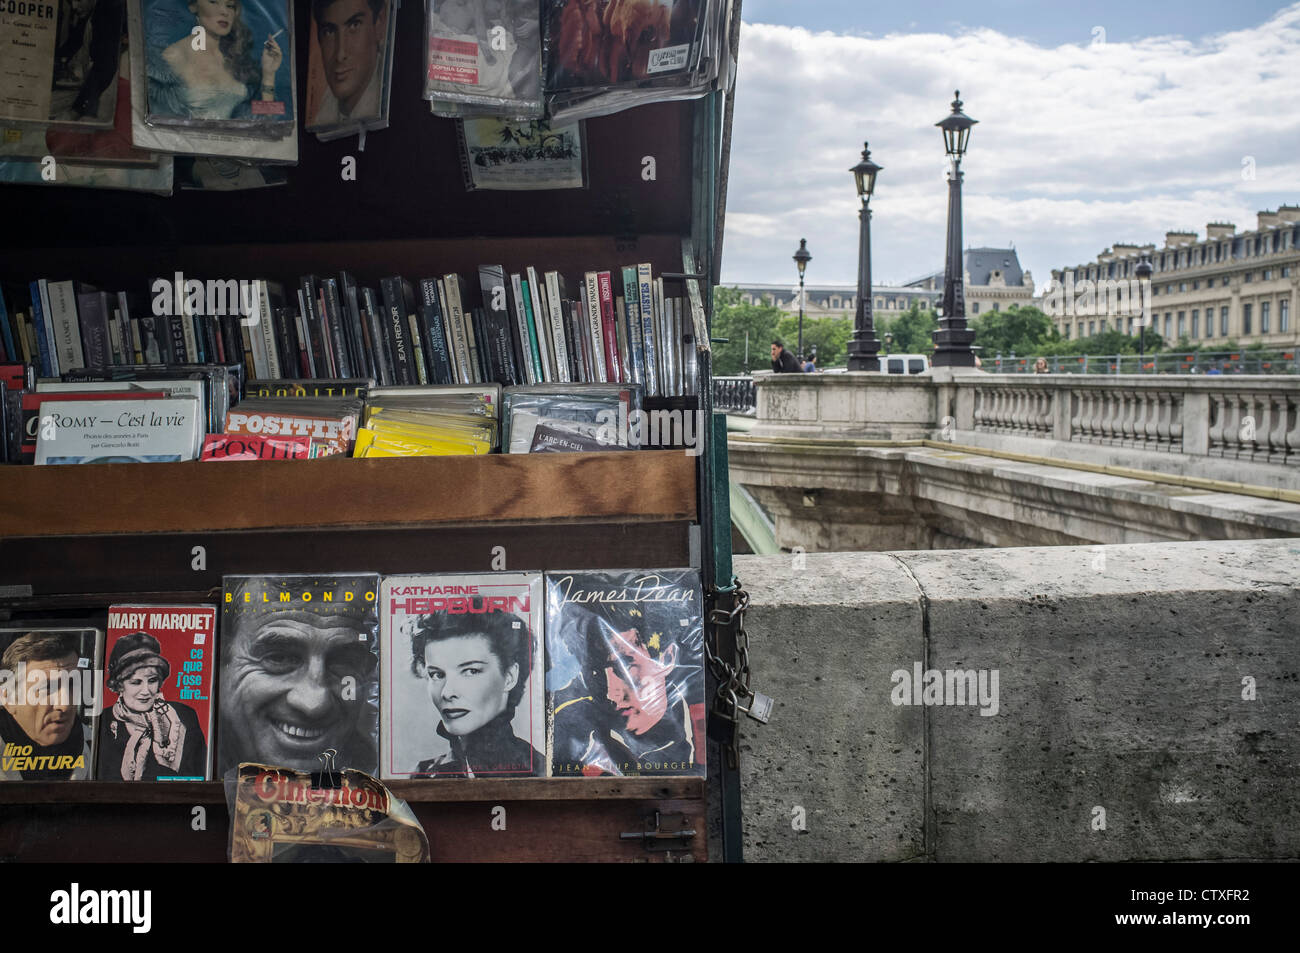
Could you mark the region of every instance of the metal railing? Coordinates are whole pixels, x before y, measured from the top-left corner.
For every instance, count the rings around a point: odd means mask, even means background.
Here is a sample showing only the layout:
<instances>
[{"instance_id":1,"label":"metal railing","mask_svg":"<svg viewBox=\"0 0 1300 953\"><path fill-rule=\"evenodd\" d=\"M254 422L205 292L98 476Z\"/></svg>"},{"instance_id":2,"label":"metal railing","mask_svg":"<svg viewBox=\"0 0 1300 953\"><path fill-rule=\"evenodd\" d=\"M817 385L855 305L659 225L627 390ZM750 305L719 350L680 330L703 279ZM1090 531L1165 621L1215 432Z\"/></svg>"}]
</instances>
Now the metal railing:
<instances>
[{"instance_id":1,"label":"metal railing","mask_svg":"<svg viewBox=\"0 0 1300 953\"><path fill-rule=\"evenodd\" d=\"M723 411L729 414L752 416L756 415L756 391L753 377L744 376L713 377L713 405L715 410Z\"/></svg>"},{"instance_id":2,"label":"metal railing","mask_svg":"<svg viewBox=\"0 0 1300 953\"><path fill-rule=\"evenodd\" d=\"M1059 355L1046 357L1048 372L1054 374L1203 374L1211 376L1245 374L1255 375L1300 374L1300 350L1287 348L1261 352L1241 350L1206 352L1168 350L1142 357L1133 354L1097 355ZM1039 355L1021 356L1013 355L981 355L981 369L991 373L1009 374L1033 373Z\"/></svg>"}]
</instances>

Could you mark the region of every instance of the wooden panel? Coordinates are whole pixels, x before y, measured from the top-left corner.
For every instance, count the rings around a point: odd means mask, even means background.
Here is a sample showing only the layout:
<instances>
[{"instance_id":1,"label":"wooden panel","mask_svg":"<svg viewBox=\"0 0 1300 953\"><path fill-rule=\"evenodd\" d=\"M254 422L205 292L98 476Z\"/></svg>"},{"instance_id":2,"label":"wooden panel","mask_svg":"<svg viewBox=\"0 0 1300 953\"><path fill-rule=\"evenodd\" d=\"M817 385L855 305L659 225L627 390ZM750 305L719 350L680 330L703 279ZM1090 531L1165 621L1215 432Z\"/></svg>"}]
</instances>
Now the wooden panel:
<instances>
[{"instance_id":1,"label":"wooden panel","mask_svg":"<svg viewBox=\"0 0 1300 953\"><path fill-rule=\"evenodd\" d=\"M504 801L506 827L503 831L492 827L494 805L481 802L416 803L412 806L428 837L434 862L623 861L708 860L703 800ZM0 816L0 861L81 862L225 862L229 838L229 815L223 800L216 799L164 804L29 804L6 808ZM621 833L638 831L655 811L686 814L696 833L688 853L648 853L640 843L619 839ZM196 831L191 828L196 805L206 811L206 830Z\"/></svg>"},{"instance_id":2,"label":"wooden panel","mask_svg":"<svg viewBox=\"0 0 1300 953\"><path fill-rule=\"evenodd\" d=\"M695 519L696 507L695 458L673 450L604 453L464 456L399 459L326 459L315 461L196 462L0 468L0 536L74 535L288 527L512 521L535 522L607 517L630 521Z\"/></svg>"},{"instance_id":3,"label":"wooden panel","mask_svg":"<svg viewBox=\"0 0 1300 953\"><path fill-rule=\"evenodd\" d=\"M568 522L562 527L535 524L500 526L406 526L377 529L299 529L7 538L0 542L0 606L18 609L52 605L49 597L77 597L80 605L101 607L126 597L139 602L142 585L157 593L187 594L200 602L221 586L221 575L284 572L340 572L361 569L383 573L492 571L495 547L503 547L508 570L591 569L618 566L670 567L689 564L689 522ZM193 547L203 546L206 565L200 570L193 569ZM140 567L150 567L144 580Z\"/></svg>"},{"instance_id":4,"label":"wooden panel","mask_svg":"<svg viewBox=\"0 0 1300 953\"><path fill-rule=\"evenodd\" d=\"M384 782L394 795L412 803L532 801L687 799L704 797L704 778L672 778L630 777L626 778L550 778L499 780L477 779L397 780ZM202 782L20 782L0 784L0 804L118 804L183 805L221 803L224 796L222 781Z\"/></svg>"}]
</instances>

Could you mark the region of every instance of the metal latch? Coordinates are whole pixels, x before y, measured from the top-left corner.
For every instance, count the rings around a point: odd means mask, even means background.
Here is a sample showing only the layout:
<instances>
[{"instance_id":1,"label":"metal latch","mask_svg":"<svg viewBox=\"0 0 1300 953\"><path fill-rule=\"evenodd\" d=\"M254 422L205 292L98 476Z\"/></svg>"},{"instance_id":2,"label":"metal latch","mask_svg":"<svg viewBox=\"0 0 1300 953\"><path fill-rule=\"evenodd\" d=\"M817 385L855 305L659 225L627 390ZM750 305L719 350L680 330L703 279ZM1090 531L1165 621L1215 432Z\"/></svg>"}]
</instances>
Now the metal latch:
<instances>
[{"instance_id":1,"label":"metal latch","mask_svg":"<svg viewBox=\"0 0 1300 953\"><path fill-rule=\"evenodd\" d=\"M687 845L696 835L696 830L690 827L690 820L684 813L666 814L656 810L653 815L645 817L645 829L637 832L625 832L620 834L620 839L627 841L641 841L647 851L664 852L686 849Z\"/></svg>"}]
</instances>

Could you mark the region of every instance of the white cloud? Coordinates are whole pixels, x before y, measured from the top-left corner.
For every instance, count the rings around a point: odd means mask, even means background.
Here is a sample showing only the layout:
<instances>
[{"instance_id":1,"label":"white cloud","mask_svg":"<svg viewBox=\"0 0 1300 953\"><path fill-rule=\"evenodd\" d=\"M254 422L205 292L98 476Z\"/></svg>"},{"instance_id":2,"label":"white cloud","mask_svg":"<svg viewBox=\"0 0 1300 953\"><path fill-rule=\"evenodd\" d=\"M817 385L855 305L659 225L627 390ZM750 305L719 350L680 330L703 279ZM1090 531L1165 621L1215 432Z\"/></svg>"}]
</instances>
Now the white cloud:
<instances>
[{"instance_id":1,"label":"white cloud","mask_svg":"<svg viewBox=\"0 0 1300 953\"><path fill-rule=\"evenodd\" d=\"M1118 240L1162 241L1165 231L1223 219L1253 229L1257 209L1300 203L1300 2L1258 26L1190 41L1174 35L1119 42L1045 47L984 28L955 35L920 33L865 37L749 23L742 28L723 266L723 282L771 281L796 274L790 256L804 237L814 258L807 271L810 282L850 283L856 280L858 204L849 168L858 161L864 137L871 143L872 158L883 166L872 203L872 252L875 283L899 282L942 266L947 200L941 132L933 125L947 113L954 87L961 89L966 112L978 120L964 164L964 244L1015 246L1041 289L1053 267L1082 263ZM1242 179L1242 163L1253 156L1255 179Z\"/></svg>"}]
</instances>

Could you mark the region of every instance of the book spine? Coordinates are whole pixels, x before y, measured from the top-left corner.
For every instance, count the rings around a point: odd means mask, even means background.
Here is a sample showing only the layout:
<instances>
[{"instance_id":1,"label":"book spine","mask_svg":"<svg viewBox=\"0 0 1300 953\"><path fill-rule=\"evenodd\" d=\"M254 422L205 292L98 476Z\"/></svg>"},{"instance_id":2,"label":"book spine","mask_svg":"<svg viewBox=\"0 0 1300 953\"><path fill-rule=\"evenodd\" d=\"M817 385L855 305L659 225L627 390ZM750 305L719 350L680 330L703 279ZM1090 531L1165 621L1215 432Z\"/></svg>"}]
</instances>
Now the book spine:
<instances>
[{"instance_id":1,"label":"book spine","mask_svg":"<svg viewBox=\"0 0 1300 953\"><path fill-rule=\"evenodd\" d=\"M589 380L585 343L585 338L583 334L583 324L578 307L572 300L566 299L564 303L565 313L573 358L573 375L572 379L576 382L585 382Z\"/></svg>"},{"instance_id":2,"label":"book spine","mask_svg":"<svg viewBox=\"0 0 1300 953\"><path fill-rule=\"evenodd\" d=\"M485 322L490 342L489 350L492 356L496 375L492 379L508 386L520 382L516 375L518 371L514 360L513 347L510 337L511 322L510 318L504 268L499 265L480 265L479 270L479 280L485 312ZM509 359L501 351L501 342L497 339L504 330Z\"/></svg>"},{"instance_id":3,"label":"book spine","mask_svg":"<svg viewBox=\"0 0 1300 953\"><path fill-rule=\"evenodd\" d=\"M17 329L19 333L19 344L23 357L24 363L30 364L34 363L33 354L39 357L38 353L34 352L33 345L35 334L31 319L26 313L18 311L15 315Z\"/></svg>"},{"instance_id":4,"label":"book spine","mask_svg":"<svg viewBox=\"0 0 1300 953\"><path fill-rule=\"evenodd\" d=\"M391 352L386 333L386 314L378 296L372 288L366 287L361 290L361 297L370 330L372 353L376 372L375 377L383 386L390 386L396 383L395 371L392 361Z\"/></svg>"},{"instance_id":5,"label":"book spine","mask_svg":"<svg viewBox=\"0 0 1300 953\"><path fill-rule=\"evenodd\" d=\"M566 337L566 324L561 303L563 296L560 276L555 270L545 273L545 278L551 333L557 373L559 382L572 382L570 351Z\"/></svg>"},{"instance_id":6,"label":"book spine","mask_svg":"<svg viewBox=\"0 0 1300 953\"><path fill-rule=\"evenodd\" d=\"M471 362L469 335L463 310L460 279L458 274L446 274L443 279L443 288L446 301L445 319L450 330L455 358L456 381L461 384L473 383L473 370Z\"/></svg>"},{"instance_id":7,"label":"book spine","mask_svg":"<svg viewBox=\"0 0 1300 953\"><path fill-rule=\"evenodd\" d=\"M257 295L256 305L258 322L256 331L262 340L262 351L264 355L268 376L274 379L280 379L282 375L276 329L274 323L269 288L265 280L260 280L256 283Z\"/></svg>"},{"instance_id":8,"label":"book spine","mask_svg":"<svg viewBox=\"0 0 1300 953\"><path fill-rule=\"evenodd\" d=\"M480 382L499 382L500 378L504 373L495 356L487 322L487 315L485 309L477 307L472 310L473 320L479 356Z\"/></svg>"},{"instance_id":9,"label":"book spine","mask_svg":"<svg viewBox=\"0 0 1300 953\"><path fill-rule=\"evenodd\" d=\"M381 288L386 314L385 331L389 339L393 359L394 377L399 385L411 385L416 382L410 347L408 325L403 314L399 282L396 277L381 278Z\"/></svg>"},{"instance_id":10,"label":"book spine","mask_svg":"<svg viewBox=\"0 0 1300 953\"><path fill-rule=\"evenodd\" d=\"M543 360L536 317L533 307L533 295L527 279L521 279L521 285L525 319L528 337L530 357L533 365L535 378L537 383L548 382L547 369Z\"/></svg>"},{"instance_id":11,"label":"book spine","mask_svg":"<svg viewBox=\"0 0 1300 953\"><path fill-rule=\"evenodd\" d=\"M59 377L54 333L48 294L48 283L44 278L31 283L33 307L33 318L39 344L43 375L47 377Z\"/></svg>"},{"instance_id":12,"label":"book spine","mask_svg":"<svg viewBox=\"0 0 1300 953\"><path fill-rule=\"evenodd\" d=\"M128 353L128 358L126 363L145 363L144 354L144 348L140 331L140 319L132 317L129 319L131 339L131 349Z\"/></svg>"},{"instance_id":13,"label":"book spine","mask_svg":"<svg viewBox=\"0 0 1300 953\"><path fill-rule=\"evenodd\" d=\"M445 346L447 354L450 377L449 383L454 384L460 382L460 369L454 332L450 318L450 311L448 305L448 298L445 279L438 278L433 281L441 316Z\"/></svg>"},{"instance_id":14,"label":"book spine","mask_svg":"<svg viewBox=\"0 0 1300 953\"><path fill-rule=\"evenodd\" d=\"M438 384L448 384L453 383L451 367L446 342L446 335L436 279L426 278L420 281L420 302L419 306L425 343L425 357L431 383Z\"/></svg>"},{"instance_id":15,"label":"book spine","mask_svg":"<svg viewBox=\"0 0 1300 953\"><path fill-rule=\"evenodd\" d=\"M345 337L348 343L351 366L355 377L370 377L374 376L370 367L364 341L365 335L359 307L357 288L353 278L348 272L342 272L338 278L337 287L341 302L341 317L345 326Z\"/></svg>"},{"instance_id":16,"label":"book spine","mask_svg":"<svg viewBox=\"0 0 1300 953\"><path fill-rule=\"evenodd\" d=\"M120 322L121 347L123 364L139 363L134 358L135 352L139 349L134 332L135 326L130 311L129 300L125 292L118 292L117 297L117 311Z\"/></svg>"},{"instance_id":17,"label":"book spine","mask_svg":"<svg viewBox=\"0 0 1300 953\"><path fill-rule=\"evenodd\" d=\"M635 383L645 385L645 366L643 332L640 314L640 293L636 266L625 266L622 270L622 278L626 312L627 332L631 363L631 380Z\"/></svg>"},{"instance_id":18,"label":"book spine","mask_svg":"<svg viewBox=\"0 0 1300 953\"><path fill-rule=\"evenodd\" d=\"M647 396L660 396L654 319L651 265L647 263L637 265L637 280L639 292L639 308L642 327L642 337L645 354L644 381Z\"/></svg>"},{"instance_id":19,"label":"book spine","mask_svg":"<svg viewBox=\"0 0 1300 953\"><path fill-rule=\"evenodd\" d=\"M605 381L615 383L621 382L622 378L619 361L611 276L609 272L598 272L598 287L599 303L606 369Z\"/></svg>"},{"instance_id":20,"label":"book spine","mask_svg":"<svg viewBox=\"0 0 1300 953\"><path fill-rule=\"evenodd\" d=\"M465 330L465 337L468 350L468 367L470 383L482 383L481 360L478 331L475 323L473 309L468 306L466 287L457 275L452 289L448 291L457 297L459 316Z\"/></svg>"},{"instance_id":21,"label":"book spine","mask_svg":"<svg viewBox=\"0 0 1300 953\"><path fill-rule=\"evenodd\" d=\"M514 307L515 325L522 368L528 384L537 384L536 369L530 342L521 276L516 273L510 276Z\"/></svg>"},{"instance_id":22,"label":"book spine","mask_svg":"<svg viewBox=\"0 0 1300 953\"><path fill-rule=\"evenodd\" d=\"M55 350L60 375L72 369L85 367L85 363L77 311L77 301L72 280L48 283L48 297L51 307L54 332Z\"/></svg>"},{"instance_id":23,"label":"book spine","mask_svg":"<svg viewBox=\"0 0 1300 953\"><path fill-rule=\"evenodd\" d=\"M84 347L82 366L100 367L110 365L111 361L112 343L110 339L108 319L102 308L99 292L83 292L78 295L78 307L77 311L81 341Z\"/></svg>"},{"instance_id":24,"label":"book spine","mask_svg":"<svg viewBox=\"0 0 1300 953\"><path fill-rule=\"evenodd\" d=\"M281 377L289 379L300 379L302 366L296 336L296 323L293 318L293 308L281 306L274 307L272 311L281 363Z\"/></svg>"},{"instance_id":25,"label":"book spine","mask_svg":"<svg viewBox=\"0 0 1300 953\"><path fill-rule=\"evenodd\" d=\"M594 381L599 382L608 381L602 316L601 312L598 273L588 272L584 275L585 285L585 305L587 313L588 330L591 340Z\"/></svg>"},{"instance_id":26,"label":"book spine","mask_svg":"<svg viewBox=\"0 0 1300 953\"><path fill-rule=\"evenodd\" d=\"M299 295L300 308L294 315L294 329L298 344L302 379L308 379L317 377L314 356L312 352L311 339L307 328L304 296L300 289Z\"/></svg>"},{"instance_id":27,"label":"book spine","mask_svg":"<svg viewBox=\"0 0 1300 953\"><path fill-rule=\"evenodd\" d=\"M300 307L298 326L300 340L307 351L309 372L304 377L329 376L327 366L324 362L324 356L318 349L318 333L315 322L318 305L308 280L304 277L300 282L298 293Z\"/></svg>"},{"instance_id":28,"label":"book spine","mask_svg":"<svg viewBox=\"0 0 1300 953\"><path fill-rule=\"evenodd\" d=\"M409 327L412 353L414 357L415 369L417 380L420 385L428 385L431 381L424 356L424 346L416 313L407 316Z\"/></svg>"},{"instance_id":29,"label":"book spine","mask_svg":"<svg viewBox=\"0 0 1300 953\"><path fill-rule=\"evenodd\" d=\"M328 277L321 282L325 311L331 343L331 353L334 359L335 376L347 379L360 375L353 361L348 341L349 336L336 280Z\"/></svg>"},{"instance_id":30,"label":"book spine","mask_svg":"<svg viewBox=\"0 0 1300 953\"><path fill-rule=\"evenodd\" d=\"M545 291L537 276L535 268L530 266L526 268L526 277L539 353L542 376L543 380L548 383L558 380L551 337L550 323Z\"/></svg>"},{"instance_id":31,"label":"book spine","mask_svg":"<svg viewBox=\"0 0 1300 953\"><path fill-rule=\"evenodd\" d=\"M5 356L7 361L17 362L20 350L17 346L15 337L11 329L10 315L5 303L3 293L0 291L0 332L3 336ZM4 440L0 440L1 446Z\"/></svg>"},{"instance_id":32,"label":"book spine","mask_svg":"<svg viewBox=\"0 0 1300 953\"><path fill-rule=\"evenodd\" d=\"M626 322L625 302L622 296L616 296L614 301L615 309L615 326L621 378L620 383L631 383L629 344Z\"/></svg>"}]
</instances>

